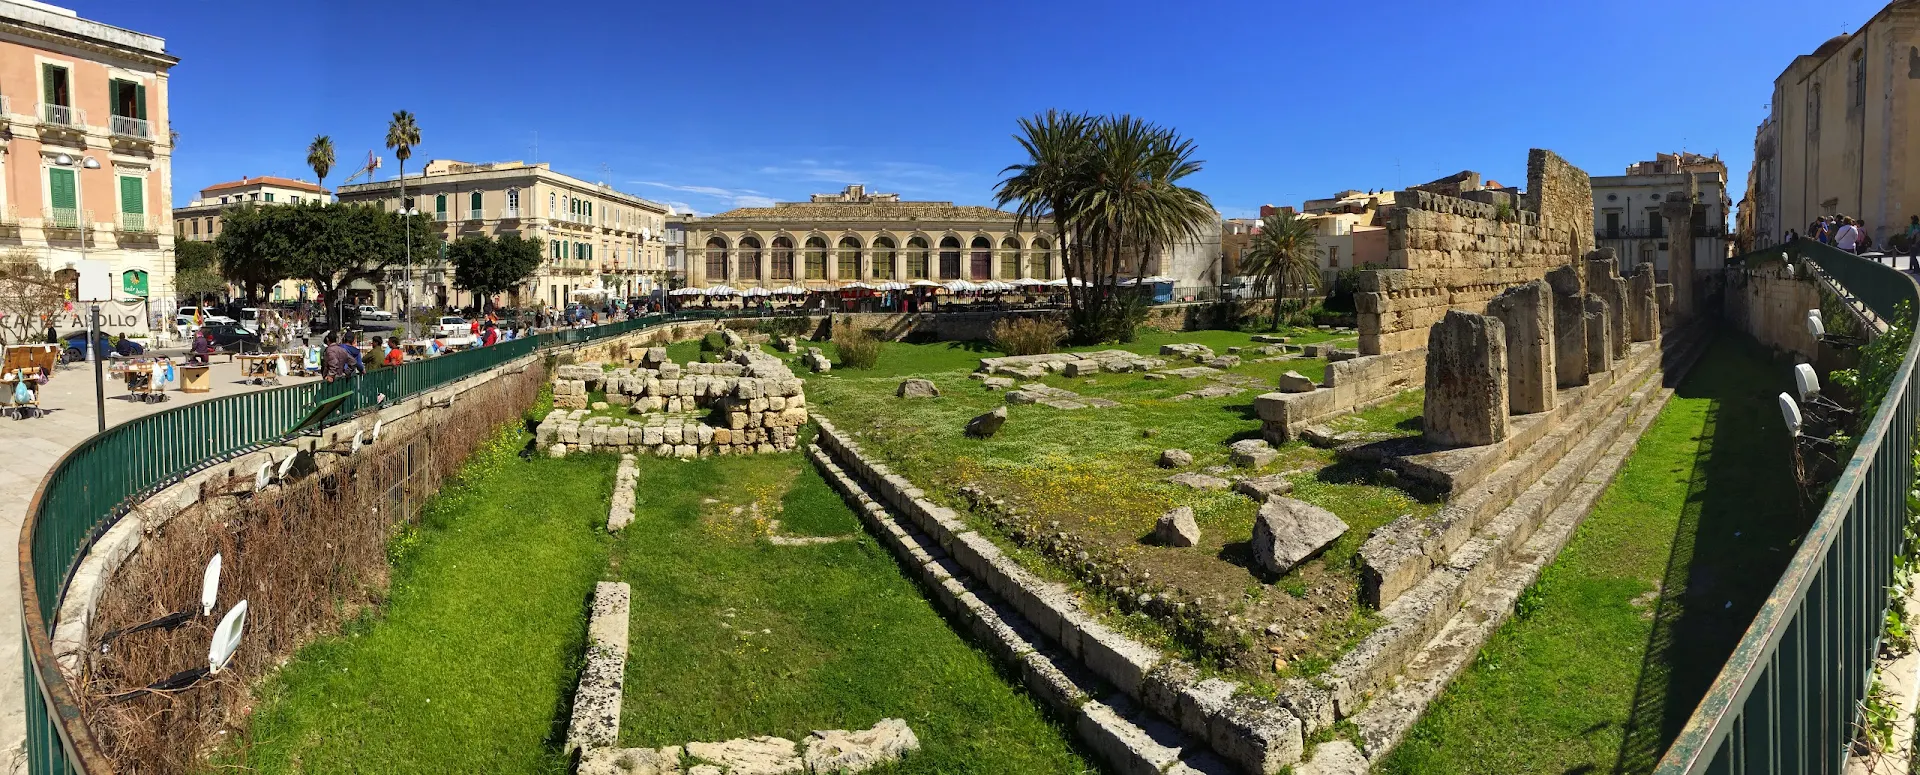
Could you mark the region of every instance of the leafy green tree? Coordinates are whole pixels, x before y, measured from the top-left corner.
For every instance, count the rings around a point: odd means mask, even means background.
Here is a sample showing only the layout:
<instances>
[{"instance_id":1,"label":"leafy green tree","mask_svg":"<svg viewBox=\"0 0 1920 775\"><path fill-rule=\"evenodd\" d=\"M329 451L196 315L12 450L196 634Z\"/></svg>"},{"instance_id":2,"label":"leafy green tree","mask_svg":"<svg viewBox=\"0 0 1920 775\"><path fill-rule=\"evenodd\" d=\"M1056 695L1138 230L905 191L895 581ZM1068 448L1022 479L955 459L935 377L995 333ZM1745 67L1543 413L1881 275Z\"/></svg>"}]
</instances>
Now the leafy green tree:
<instances>
[{"instance_id":1,"label":"leafy green tree","mask_svg":"<svg viewBox=\"0 0 1920 775\"><path fill-rule=\"evenodd\" d=\"M1126 115L1098 117L1051 111L1019 122L1021 133L1015 138L1029 158L1006 168L995 193L1000 206L1016 202L1020 221L1052 220L1062 245L1069 300L1069 322L1076 342L1129 340L1146 304L1143 295L1120 286L1122 279L1144 275L1154 252L1178 241L1197 237L1203 224L1218 217L1205 196L1179 182L1202 168L1194 157L1195 145L1171 129Z\"/></svg>"},{"instance_id":2,"label":"leafy green tree","mask_svg":"<svg viewBox=\"0 0 1920 775\"><path fill-rule=\"evenodd\" d=\"M219 273L218 250L212 241L176 241L173 285L177 295L201 300L207 296L220 294L226 290L226 283Z\"/></svg>"},{"instance_id":3,"label":"leafy green tree","mask_svg":"<svg viewBox=\"0 0 1920 775\"><path fill-rule=\"evenodd\" d=\"M222 274L258 285L268 285L293 276L308 281L330 307L330 319L338 320L344 289L359 281L377 282L404 258L409 233L415 255L437 255L441 239L424 214L409 217L371 205L327 205L315 203L258 208L246 205L228 211L226 223L215 243L220 253Z\"/></svg>"},{"instance_id":4,"label":"leafy green tree","mask_svg":"<svg viewBox=\"0 0 1920 775\"><path fill-rule=\"evenodd\" d=\"M319 135L309 144L307 159L307 164L315 171L319 185L324 189L324 181L334 165L336 160L333 143L328 135ZM326 202L324 193L321 201Z\"/></svg>"},{"instance_id":5,"label":"leafy green tree","mask_svg":"<svg viewBox=\"0 0 1920 775\"><path fill-rule=\"evenodd\" d=\"M222 211L222 230L212 243L220 258L216 265L218 273L226 282L240 289L242 297L250 301L256 300L261 290L295 275L290 261L295 245L290 228L287 206L262 207L247 203Z\"/></svg>"},{"instance_id":6,"label":"leafy green tree","mask_svg":"<svg viewBox=\"0 0 1920 775\"><path fill-rule=\"evenodd\" d=\"M481 297L483 306L494 295L515 289L538 268L543 259L544 242L537 238L524 238L517 234L505 234L496 239L481 235L470 235L448 244L447 258L454 268L454 284Z\"/></svg>"},{"instance_id":7,"label":"leafy green tree","mask_svg":"<svg viewBox=\"0 0 1920 775\"><path fill-rule=\"evenodd\" d=\"M1321 280L1316 256L1317 240L1310 222L1290 212L1278 212L1263 217L1259 228L1251 237L1243 262L1243 271L1257 278L1268 289L1275 290L1273 328L1279 327L1286 290L1296 288L1318 288Z\"/></svg>"}]
</instances>

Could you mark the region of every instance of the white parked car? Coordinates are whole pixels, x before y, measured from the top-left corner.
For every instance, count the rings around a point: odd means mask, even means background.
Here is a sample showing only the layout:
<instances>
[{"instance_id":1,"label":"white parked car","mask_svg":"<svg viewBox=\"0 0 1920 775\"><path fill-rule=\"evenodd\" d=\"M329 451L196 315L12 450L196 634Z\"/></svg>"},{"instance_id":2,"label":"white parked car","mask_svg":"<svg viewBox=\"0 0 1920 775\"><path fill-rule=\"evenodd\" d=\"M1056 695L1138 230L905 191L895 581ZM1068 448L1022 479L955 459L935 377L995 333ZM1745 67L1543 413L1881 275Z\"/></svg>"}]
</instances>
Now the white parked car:
<instances>
[{"instance_id":1,"label":"white parked car","mask_svg":"<svg viewBox=\"0 0 1920 775\"><path fill-rule=\"evenodd\" d=\"M462 317L456 316L444 316L439 318L436 327L436 332L441 336L449 338L459 338L471 336L471 323Z\"/></svg>"},{"instance_id":2,"label":"white parked car","mask_svg":"<svg viewBox=\"0 0 1920 775\"><path fill-rule=\"evenodd\" d=\"M394 319L394 314L390 311L379 309L371 305L360 305L358 308L360 316L362 320L373 320L390 321Z\"/></svg>"}]
</instances>

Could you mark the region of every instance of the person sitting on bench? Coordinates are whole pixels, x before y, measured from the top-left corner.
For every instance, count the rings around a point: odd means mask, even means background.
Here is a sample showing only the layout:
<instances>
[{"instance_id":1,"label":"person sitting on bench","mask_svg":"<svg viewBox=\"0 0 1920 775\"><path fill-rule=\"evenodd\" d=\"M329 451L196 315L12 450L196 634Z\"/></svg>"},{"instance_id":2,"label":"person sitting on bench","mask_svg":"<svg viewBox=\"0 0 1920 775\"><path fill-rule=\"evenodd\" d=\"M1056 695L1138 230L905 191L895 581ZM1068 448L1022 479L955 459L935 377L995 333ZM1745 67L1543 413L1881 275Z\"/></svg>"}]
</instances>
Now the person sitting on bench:
<instances>
[{"instance_id":1,"label":"person sitting on bench","mask_svg":"<svg viewBox=\"0 0 1920 775\"><path fill-rule=\"evenodd\" d=\"M209 357L213 349L210 338L204 328L196 331L191 344L191 354L187 361L188 365L203 366L209 364Z\"/></svg>"}]
</instances>

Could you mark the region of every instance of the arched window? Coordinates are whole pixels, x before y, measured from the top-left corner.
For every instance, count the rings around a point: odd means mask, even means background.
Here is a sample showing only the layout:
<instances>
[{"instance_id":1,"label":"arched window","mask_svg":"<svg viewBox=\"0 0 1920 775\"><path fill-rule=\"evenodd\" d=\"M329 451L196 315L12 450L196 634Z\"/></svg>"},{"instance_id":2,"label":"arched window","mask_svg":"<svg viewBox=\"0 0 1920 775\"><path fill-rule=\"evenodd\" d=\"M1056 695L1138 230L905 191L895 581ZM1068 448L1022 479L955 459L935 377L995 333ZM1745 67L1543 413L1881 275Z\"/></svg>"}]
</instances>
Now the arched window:
<instances>
[{"instance_id":1,"label":"arched window","mask_svg":"<svg viewBox=\"0 0 1920 775\"><path fill-rule=\"evenodd\" d=\"M507 190L507 217L518 217L518 211L520 207L520 192L516 189L511 188Z\"/></svg>"},{"instance_id":2,"label":"arched window","mask_svg":"<svg viewBox=\"0 0 1920 775\"><path fill-rule=\"evenodd\" d=\"M445 194L437 194L435 197L435 211L438 220L443 221L447 220L446 216L447 206L447 198Z\"/></svg>"},{"instance_id":3,"label":"arched window","mask_svg":"<svg viewBox=\"0 0 1920 775\"><path fill-rule=\"evenodd\" d=\"M1000 277L1004 279L1014 279L1020 277L1020 249L1019 242L1011 236L1002 240L1000 258Z\"/></svg>"},{"instance_id":4,"label":"arched window","mask_svg":"<svg viewBox=\"0 0 1920 775\"><path fill-rule=\"evenodd\" d=\"M734 277L740 279L761 280L760 268L761 250L761 244L757 238L750 236L741 239L739 254L740 266Z\"/></svg>"},{"instance_id":5,"label":"arched window","mask_svg":"<svg viewBox=\"0 0 1920 775\"><path fill-rule=\"evenodd\" d=\"M727 243L722 237L714 236L709 239L706 244L706 279L710 282L716 282L727 279Z\"/></svg>"},{"instance_id":6,"label":"arched window","mask_svg":"<svg viewBox=\"0 0 1920 775\"><path fill-rule=\"evenodd\" d=\"M990 279L992 242L984 237L975 237L970 244L971 253L969 262L970 278L975 281L984 281Z\"/></svg>"},{"instance_id":7,"label":"arched window","mask_svg":"<svg viewBox=\"0 0 1920 775\"><path fill-rule=\"evenodd\" d=\"M788 237L780 236L773 239L771 245L772 279L779 280L792 280L794 276L794 254L792 242Z\"/></svg>"},{"instance_id":8,"label":"arched window","mask_svg":"<svg viewBox=\"0 0 1920 775\"><path fill-rule=\"evenodd\" d=\"M882 236L874 240L872 253L873 271L873 278L883 280L890 280L895 279L894 267L895 257L895 243L891 238Z\"/></svg>"},{"instance_id":9,"label":"arched window","mask_svg":"<svg viewBox=\"0 0 1920 775\"><path fill-rule=\"evenodd\" d=\"M856 237L848 236L842 238L838 244L837 269L837 279L844 281L860 279L860 242Z\"/></svg>"},{"instance_id":10,"label":"arched window","mask_svg":"<svg viewBox=\"0 0 1920 775\"><path fill-rule=\"evenodd\" d=\"M1044 280L1051 279L1051 247L1049 242L1043 238L1033 240L1029 269L1027 276L1031 278Z\"/></svg>"},{"instance_id":11,"label":"arched window","mask_svg":"<svg viewBox=\"0 0 1920 775\"><path fill-rule=\"evenodd\" d=\"M478 221L482 216L482 192L478 190L471 192L470 199L471 218Z\"/></svg>"},{"instance_id":12,"label":"arched window","mask_svg":"<svg viewBox=\"0 0 1920 775\"><path fill-rule=\"evenodd\" d=\"M929 255L928 244L925 239L917 236L909 239L906 247L907 279L929 279Z\"/></svg>"},{"instance_id":13,"label":"arched window","mask_svg":"<svg viewBox=\"0 0 1920 775\"><path fill-rule=\"evenodd\" d=\"M938 279L958 279L961 275L961 243L957 238L949 236L940 240L940 247L938 273Z\"/></svg>"},{"instance_id":14,"label":"arched window","mask_svg":"<svg viewBox=\"0 0 1920 775\"><path fill-rule=\"evenodd\" d=\"M549 198L548 217L551 218L555 217L557 210L557 195L553 193L549 193Z\"/></svg>"},{"instance_id":15,"label":"arched window","mask_svg":"<svg viewBox=\"0 0 1920 775\"><path fill-rule=\"evenodd\" d=\"M826 280L826 266L827 244L823 237L809 237L805 244L805 280Z\"/></svg>"}]
</instances>

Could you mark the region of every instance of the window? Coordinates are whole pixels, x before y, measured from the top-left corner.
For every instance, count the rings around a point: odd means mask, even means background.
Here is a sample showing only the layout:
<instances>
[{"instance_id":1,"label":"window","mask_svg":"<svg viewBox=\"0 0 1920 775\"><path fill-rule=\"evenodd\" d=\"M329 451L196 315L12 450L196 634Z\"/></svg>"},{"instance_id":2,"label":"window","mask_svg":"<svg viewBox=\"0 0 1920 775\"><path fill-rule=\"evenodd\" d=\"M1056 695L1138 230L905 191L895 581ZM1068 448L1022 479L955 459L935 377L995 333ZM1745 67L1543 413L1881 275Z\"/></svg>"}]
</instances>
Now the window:
<instances>
[{"instance_id":1,"label":"window","mask_svg":"<svg viewBox=\"0 0 1920 775\"><path fill-rule=\"evenodd\" d=\"M146 87L138 82L115 79L109 79L109 107L112 116L145 120L147 118L146 101Z\"/></svg>"},{"instance_id":2,"label":"window","mask_svg":"<svg viewBox=\"0 0 1920 775\"><path fill-rule=\"evenodd\" d=\"M44 102L51 106L70 107L72 102L67 67L51 64L42 64L43 96ZM53 119L52 115L46 118Z\"/></svg>"},{"instance_id":3,"label":"window","mask_svg":"<svg viewBox=\"0 0 1920 775\"><path fill-rule=\"evenodd\" d=\"M482 211L482 193L478 190L471 192L470 201L473 219L479 219Z\"/></svg>"},{"instance_id":4,"label":"window","mask_svg":"<svg viewBox=\"0 0 1920 775\"><path fill-rule=\"evenodd\" d=\"M295 195L291 197L291 202L297 205L303 203L303 198L299 195Z\"/></svg>"},{"instance_id":5,"label":"window","mask_svg":"<svg viewBox=\"0 0 1920 775\"><path fill-rule=\"evenodd\" d=\"M194 236L198 236L200 233L200 221L197 219L191 221L191 231Z\"/></svg>"},{"instance_id":6,"label":"window","mask_svg":"<svg viewBox=\"0 0 1920 775\"><path fill-rule=\"evenodd\" d=\"M60 168L48 168L48 180L49 202L52 209L51 218L55 227L74 228L78 226L78 215L76 211L76 178L73 170Z\"/></svg>"},{"instance_id":7,"label":"window","mask_svg":"<svg viewBox=\"0 0 1920 775\"><path fill-rule=\"evenodd\" d=\"M445 215L447 208L447 198L445 194L437 194L435 197L435 211L439 220L445 220Z\"/></svg>"},{"instance_id":8,"label":"window","mask_svg":"<svg viewBox=\"0 0 1920 775\"><path fill-rule=\"evenodd\" d=\"M1866 92L1866 65L1864 57L1864 48L1855 51L1850 62L1851 68L1849 87L1852 98L1850 108L1850 112L1858 114L1864 111Z\"/></svg>"},{"instance_id":9,"label":"window","mask_svg":"<svg viewBox=\"0 0 1920 775\"><path fill-rule=\"evenodd\" d=\"M229 201L229 197L223 196L220 200L221 204L226 205Z\"/></svg>"},{"instance_id":10,"label":"window","mask_svg":"<svg viewBox=\"0 0 1920 775\"><path fill-rule=\"evenodd\" d=\"M872 257L873 275L876 279L891 280L895 278L895 243L890 237L879 237L874 240Z\"/></svg>"},{"instance_id":11,"label":"window","mask_svg":"<svg viewBox=\"0 0 1920 775\"><path fill-rule=\"evenodd\" d=\"M772 279L781 280L791 280L794 276L794 255L792 241L787 237L781 236L775 238L772 242Z\"/></svg>"},{"instance_id":12,"label":"window","mask_svg":"<svg viewBox=\"0 0 1920 775\"><path fill-rule=\"evenodd\" d=\"M761 245L757 238L751 237L744 237L740 243L741 249L739 267L734 277L742 279L760 280Z\"/></svg>"},{"instance_id":13,"label":"window","mask_svg":"<svg viewBox=\"0 0 1920 775\"><path fill-rule=\"evenodd\" d=\"M1808 138L1817 140L1820 127L1820 107L1821 85L1815 82L1809 87L1806 119Z\"/></svg>"},{"instance_id":14,"label":"window","mask_svg":"<svg viewBox=\"0 0 1920 775\"><path fill-rule=\"evenodd\" d=\"M961 245L957 238L949 236L942 239L940 243L938 278L943 279L959 279L961 271Z\"/></svg>"},{"instance_id":15,"label":"window","mask_svg":"<svg viewBox=\"0 0 1920 775\"><path fill-rule=\"evenodd\" d=\"M1662 237L1664 232L1663 225L1663 221L1659 209L1649 208L1646 212L1647 232L1649 237L1657 238Z\"/></svg>"},{"instance_id":16,"label":"window","mask_svg":"<svg viewBox=\"0 0 1920 775\"><path fill-rule=\"evenodd\" d=\"M507 194L507 206L508 210L517 213L520 205L520 199L518 189L508 189Z\"/></svg>"},{"instance_id":17,"label":"window","mask_svg":"<svg viewBox=\"0 0 1920 775\"><path fill-rule=\"evenodd\" d=\"M714 236L707 241L705 253L706 259L706 280L713 281L727 279L727 257L726 242L722 237Z\"/></svg>"},{"instance_id":18,"label":"window","mask_svg":"<svg viewBox=\"0 0 1920 775\"><path fill-rule=\"evenodd\" d=\"M907 275L909 279L927 279L929 270L929 254L927 241L920 237L911 237L906 246L907 269Z\"/></svg>"},{"instance_id":19,"label":"window","mask_svg":"<svg viewBox=\"0 0 1920 775\"><path fill-rule=\"evenodd\" d=\"M144 213L144 191L142 178L130 176L120 176L119 181L121 200L121 213L135 215Z\"/></svg>"},{"instance_id":20,"label":"window","mask_svg":"<svg viewBox=\"0 0 1920 775\"><path fill-rule=\"evenodd\" d=\"M551 218L556 215L556 206L557 196L553 193L549 193L549 200L548 217Z\"/></svg>"},{"instance_id":21,"label":"window","mask_svg":"<svg viewBox=\"0 0 1920 775\"><path fill-rule=\"evenodd\" d=\"M1019 244L1013 237L1007 237L1002 241L1000 260L1000 277L1008 279L1018 278L1020 274Z\"/></svg>"},{"instance_id":22,"label":"window","mask_svg":"<svg viewBox=\"0 0 1920 775\"><path fill-rule=\"evenodd\" d=\"M264 201L269 202L269 203L274 201L274 194L270 192L264 194Z\"/></svg>"},{"instance_id":23,"label":"window","mask_svg":"<svg viewBox=\"0 0 1920 775\"><path fill-rule=\"evenodd\" d=\"M1032 244L1033 252L1031 256L1028 277L1035 279L1050 279L1051 263L1050 244L1044 239L1037 239Z\"/></svg>"},{"instance_id":24,"label":"window","mask_svg":"<svg viewBox=\"0 0 1920 775\"><path fill-rule=\"evenodd\" d=\"M826 241L820 237L811 237L806 241L805 250L806 273L803 279L826 279L825 267L826 263L827 245Z\"/></svg>"},{"instance_id":25,"label":"window","mask_svg":"<svg viewBox=\"0 0 1920 775\"><path fill-rule=\"evenodd\" d=\"M860 276L860 241L853 237L845 237L838 243L837 279L842 280L857 280Z\"/></svg>"}]
</instances>

